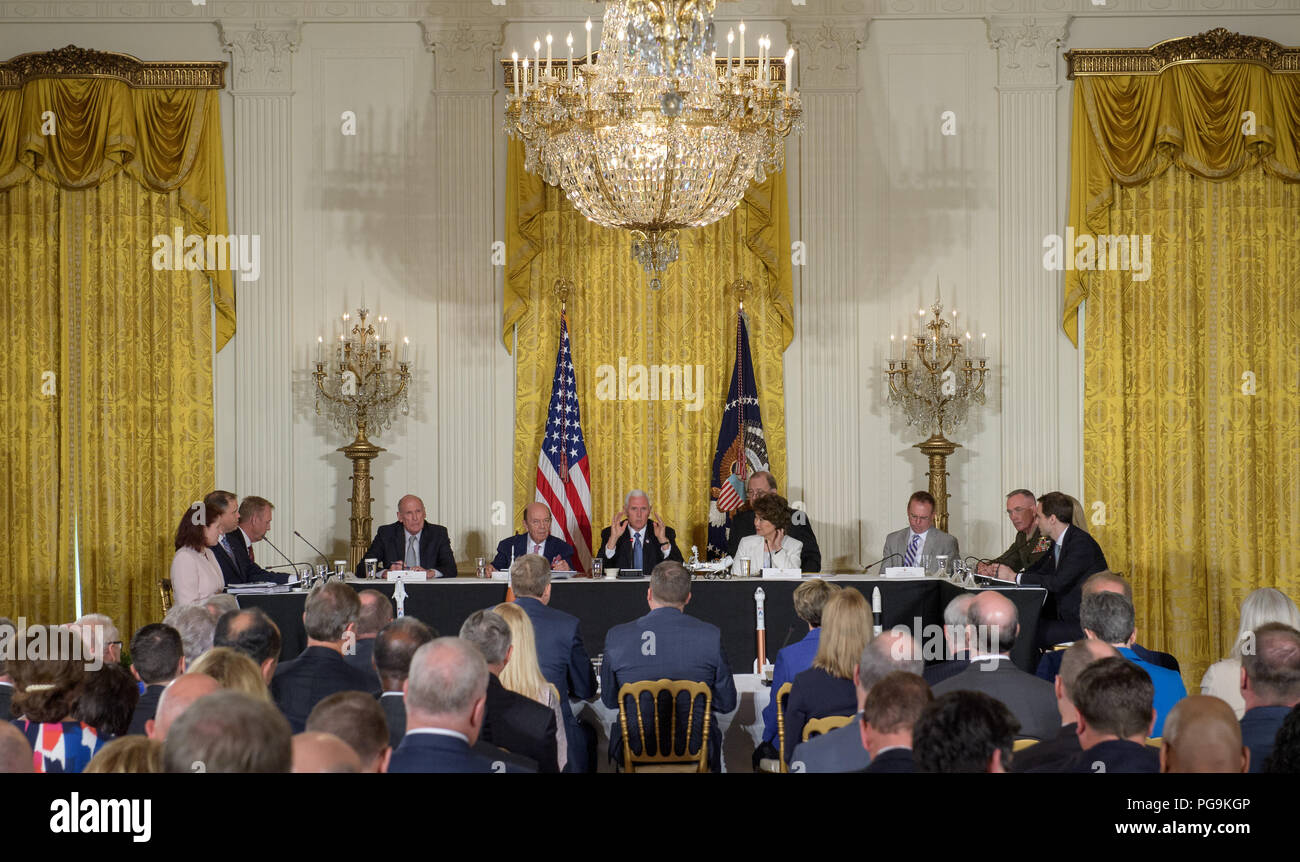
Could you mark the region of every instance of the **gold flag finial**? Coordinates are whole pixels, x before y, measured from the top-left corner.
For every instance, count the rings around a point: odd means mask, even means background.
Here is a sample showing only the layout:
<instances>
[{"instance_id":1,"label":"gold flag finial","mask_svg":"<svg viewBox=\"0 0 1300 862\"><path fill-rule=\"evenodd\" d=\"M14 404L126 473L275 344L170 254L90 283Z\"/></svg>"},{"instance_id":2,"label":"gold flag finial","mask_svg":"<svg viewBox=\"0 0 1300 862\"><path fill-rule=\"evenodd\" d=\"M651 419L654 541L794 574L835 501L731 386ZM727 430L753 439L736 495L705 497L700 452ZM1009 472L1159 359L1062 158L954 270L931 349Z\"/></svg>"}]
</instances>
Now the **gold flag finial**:
<instances>
[{"instance_id":1,"label":"gold flag finial","mask_svg":"<svg viewBox=\"0 0 1300 862\"><path fill-rule=\"evenodd\" d=\"M567 278L557 278L554 283L552 289L555 294L560 300L562 312L567 311L567 298L573 292L574 288L573 282Z\"/></svg>"},{"instance_id":2,"label":"gold flag finial","mask_svg":"<svg viewBox=\"0 0 1300 862\"><path fill-rule=\"evenodd\" d=\"M728 287L736 293L738 298L740 311L744 310L745 295L753 290L753 285L748 279L742 278L736 278Z\"/></svg>"}]
</instances>

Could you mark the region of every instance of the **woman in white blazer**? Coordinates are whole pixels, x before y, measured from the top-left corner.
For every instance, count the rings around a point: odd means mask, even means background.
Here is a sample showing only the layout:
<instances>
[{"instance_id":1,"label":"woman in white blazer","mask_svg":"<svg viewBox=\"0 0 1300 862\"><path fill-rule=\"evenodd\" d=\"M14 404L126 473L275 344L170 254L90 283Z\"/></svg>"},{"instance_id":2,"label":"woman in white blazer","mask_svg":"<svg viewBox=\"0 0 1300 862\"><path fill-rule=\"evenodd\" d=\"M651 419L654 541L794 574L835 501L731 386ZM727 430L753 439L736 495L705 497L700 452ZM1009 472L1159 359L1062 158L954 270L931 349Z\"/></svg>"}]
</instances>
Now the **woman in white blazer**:
<instances>
[{"instance_id":1,"label":"woman in white blazer","mask_svg":"<svg viewBox=\"0 0 1300 862\"><path fill-rule=\"evenodd\" d=\"M1267 623L1278 622L1300 629L1300 611L1292 600L1285 594L1273 588L1261 588L1253 591L1242 602L1238 635L1229 656L1212 665L1205 673L1201 682L1201 694L1215 696L1227 702L1234 710L1240 720L1245 711L1245 704L1241 691L1241 657L1243 646L1252 642L1254 630Z\"/></svg>"},{"instance_id":2,"label":"woman in white blazer","mask_svg":"<svg viewBox=\"0 0 1300 862\"><path fill-rule=\"evenodd\" d=\"M220 511L204 504L196 504L199 508L192 507L183 514L175 536L175 551L170 570L174 602L178 607L221 592L226 588L220 566L211 549L218 542L221 532Z\"/></svg>"},{"instance_id":3,"label":"woman in white blazer","mask_svg":"<svg viewBox=\"0 0 1300 862\"><path fill-rule=\"evenodd\" d=\"M742 574L742 560L750 559L750 574L754 576L760 575L763 568L801 569L802 542L786 535L785 531L791 526L791 514L785 499L778 494L767 494L753 501L755 535L742 538L738 546L733 565L733 574Z\"/></svg>"}]
</instances>

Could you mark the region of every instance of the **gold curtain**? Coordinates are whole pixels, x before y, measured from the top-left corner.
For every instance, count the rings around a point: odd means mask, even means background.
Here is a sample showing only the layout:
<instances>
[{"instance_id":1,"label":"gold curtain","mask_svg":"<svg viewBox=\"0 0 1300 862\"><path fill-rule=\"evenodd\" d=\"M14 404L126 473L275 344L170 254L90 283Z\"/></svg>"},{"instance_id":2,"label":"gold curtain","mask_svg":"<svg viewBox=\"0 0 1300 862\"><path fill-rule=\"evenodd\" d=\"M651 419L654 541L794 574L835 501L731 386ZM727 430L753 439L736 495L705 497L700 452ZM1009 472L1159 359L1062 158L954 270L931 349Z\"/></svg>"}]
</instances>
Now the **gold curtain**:
<instances>
[{"instance_id":1,"label":"gold curtain","mask_svg":"<svg viewBox=\"0 0 1300 862\"><path fill-rule=\"evenodd\" d=\"M503 339L508 350L517 344L514 504L516 526L526 504L534 499L539 448L543 437L558 344L560 302L551 289L557 278L571 278L576 288L567 305L582 423L591 469L594 543L633 487L647 490L657 513L677 531L679 548L689 557L691 544L706 547L709 479L724 401L734 362L737 296L724 288L741 276L755 286L745 303L764 430L773 472L782 482L786 473L782 354L792 339L792 289L788 213L784 174L777 173L751 188L733 214L709 227L682 231L680 259L663 274L663 288L655 292L631 255L629 233L599 227L574 210L561 191L523 169L523 145L510 142L506 202L506 272ZM599 400L597 382L617 375L621 357L629 364L701 367L703 384L690 404L676 400Z\"/></svg>"},{"instance_id":2,"label":"gold curtain","mask_svg":"<svg viewBox=\"0 0 1300 862\"><path fill-rule=\"evenodd\" d=\"M1115 570L1124 571L1133 582L1141 642L1176 654L1189 689L1194 692L1207 665L1227 654L1237 631L1240 601L1253 589L1269 585L1300 598L1300 529L1290 514L1300 502L1300 318L1300 162L1300 80L1241 63L1176 66L1157 77L1082 78L1076 82L1070 225L1080 233L1151 236L1150 278L1119 269L1067 273L1066 331L1073 335L1078 303L1086 297L1084 457L1087 501L1105 504L1104 524L1090 526ZM1242 136L1243 111L1253 111L1256 136Z\"/></svg>"},{"instance_id":3,"label":"gold curtain","mask_svg":"<svg viewBox=\"0 0 1300 862\"><path fill-rule=\"evenodd\" d=\"M176 524L185 509L210 489L214 475L210 302L216 305L219 346L235 331L231 273L153 269L155 235L226 233L226 213L218 93L214 90L135 90L119 79L37 79L0 95L0 314L6 322L6 360L0 371L0 408L7 430L0 457L6 479L6 517L0 523L0 545L8 552L7 576L0 581L0 608L35 621L63 622L74 615L74 578L80 574L84 612L109 613L127 638L137 626L161 616L156 581L167 574Z\"/></svg>"}]
</instances>

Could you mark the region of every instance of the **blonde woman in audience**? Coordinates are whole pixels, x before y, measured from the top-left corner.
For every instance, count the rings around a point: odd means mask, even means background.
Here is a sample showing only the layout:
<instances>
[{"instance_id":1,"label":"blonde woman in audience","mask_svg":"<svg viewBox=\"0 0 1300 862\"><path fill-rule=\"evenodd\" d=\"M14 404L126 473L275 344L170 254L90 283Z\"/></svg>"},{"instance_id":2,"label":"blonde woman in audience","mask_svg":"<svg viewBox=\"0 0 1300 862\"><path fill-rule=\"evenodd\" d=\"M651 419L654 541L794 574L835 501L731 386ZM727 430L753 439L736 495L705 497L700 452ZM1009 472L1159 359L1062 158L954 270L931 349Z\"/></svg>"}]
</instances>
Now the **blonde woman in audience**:
<instances>
[{"instance_id":1,"label":"blonde woman in audience","mask_svg":"<svg viewBox=\"0 0 1300 862\"><path fill-rule=\"evenodd\" d=\"M1245 714L1245 705L1241 692L1241 658L1243 646L1253 641L1253 632L1264 624L1272 622L1282 623L1300 630L1300 611L1294 601L1278 590L1271 588L1263 588L1252 591L1242 602L1238 635L1229 656L1212 665L1205 673L1201 682L1201 694L1216 696L1228 703L1239 719Z\"/></svg>"},{"instance_id":2,"label":"blonde woman in audience","mask_svg":"<svg viewBox=\"0 0 1300 862\"><path fill-rule=\"evenodd\" d=\"M262 701L271 702L270 695L263 677L256 663L246 655L228 647L215 647L205 653L191 666L186 669L190 672L205 674L217 680L222 688L242 692Z\"/></svg>"},{"instance_id":3,"label":"blonde woman in audience","mask_svg":"<svg viewBox=\"0 0 1300 862\"><path fill-rule=\"evenodd\" d=\"M857 709L857 690L853 679L854 669L872 635L874 616L866 597L857 589L845 588L831 596L822 609L822 629L817 652L811 667L795 676L786 709L785 725L788 736L787 757L802 739L803 727L809 719L838 715L853 716Z\"/></svg>"},{"instance_id":4,"label":"blonde woman in audience","mask_svg":"<svg viewBox=\"0 0 1300 862\"><path fill-rule=\"evenodd\" d=\"M162 756L163 742L140 735L127 735L114 740L106 745L94 757L84 772L88 774L160 774L162 770Z\"/></svg>"},{"instance_id":5,"label":"blonde woman in audience","mask_svg":"<svg viewBox=\"0 0 1300 862\"><path fill-rule=\"evenodd\" d=\"M567 737L558 693L554 686L546 680L540 669L533 626L525 611L514 603L503 603L491 609L505 619L510 629L513 648L510 659L500 675L500 681L506 689L534 700L552 709L556 714L558 767L562 772L567 762Z\"/></svg>"}]
</instances>

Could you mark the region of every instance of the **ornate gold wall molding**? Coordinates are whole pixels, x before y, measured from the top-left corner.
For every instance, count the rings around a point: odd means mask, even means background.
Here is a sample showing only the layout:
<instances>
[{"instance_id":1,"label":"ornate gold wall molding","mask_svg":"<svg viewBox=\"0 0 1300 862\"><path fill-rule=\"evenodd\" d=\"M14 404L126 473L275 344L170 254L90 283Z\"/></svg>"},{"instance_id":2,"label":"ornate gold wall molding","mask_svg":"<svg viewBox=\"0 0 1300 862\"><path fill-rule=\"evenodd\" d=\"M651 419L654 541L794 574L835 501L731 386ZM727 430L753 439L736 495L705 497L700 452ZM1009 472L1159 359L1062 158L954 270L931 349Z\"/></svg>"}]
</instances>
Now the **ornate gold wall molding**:
<instances>
[{"instance_id":1,"label":"ornate gold wall molding","mask_svg":"<svg viewBox=\"0 0 1300 862\"><path fill-rule=\"evenodd\" d=\"M30 80L41 78L93 77L118 79L135 88L179 88L224 89L225 61L197 62L146 62L125 54L84 49L70 45L54 51L24 54L0 64L0 89L17 89Z\"/></svg>"},{"instance_id":2,"label":"ornate gold wall molding","mask_svg":"<svg viewBox=\"0 0 1300 862\"><path fill-rule=\"evenodd\" d=\"M1217 28L1194 36L1167 40L1145 49L1123 49L1073 50L1065 53L1068 79L1086 75L1111 75L1124 74L1155 75L1176 64L1215 62L1246 62L1258 64L1276 73L1300 73L1300 48L1284 46L1265 38L1235 33L1223 28Z\"/></svg>"}]
</instances>

